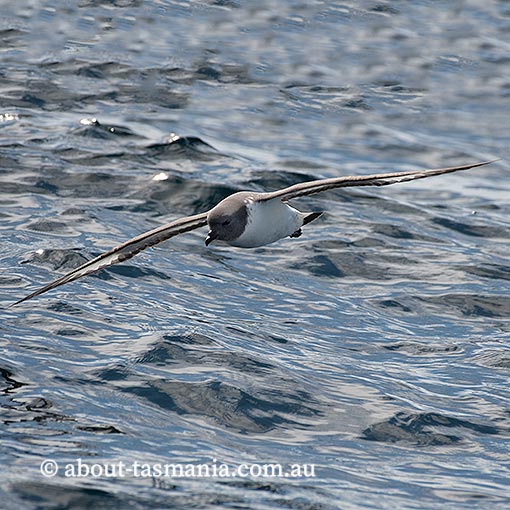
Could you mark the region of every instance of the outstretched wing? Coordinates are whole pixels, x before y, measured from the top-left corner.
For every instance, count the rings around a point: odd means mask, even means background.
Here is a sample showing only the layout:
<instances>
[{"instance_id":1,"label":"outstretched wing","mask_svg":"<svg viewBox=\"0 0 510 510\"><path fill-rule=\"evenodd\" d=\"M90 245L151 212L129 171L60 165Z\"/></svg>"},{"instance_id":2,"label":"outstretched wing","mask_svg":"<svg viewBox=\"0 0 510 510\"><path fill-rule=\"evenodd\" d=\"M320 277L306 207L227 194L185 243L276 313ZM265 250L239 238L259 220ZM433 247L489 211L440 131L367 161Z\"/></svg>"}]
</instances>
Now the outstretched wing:
<instances>
[{"instance_id":1,"label":"outstretched wing","mask_svg":"<svg viewBox=\"0 0 510 510\"><path fill-rule=\"evenodd\" d=\"M260 200L270 200L275 198L279 198L284 201L299 197L313 194L336 188L363 186L383 186L403 182L426 178L432 176L456 172L486 165L498 160L493 160L467 165L436 169L398 172L355 176L347 176L304 182L279 190L273 192L260 194Z\"/></svg>"},{"instance_id":2,"label":"outstretched wing","mask_svg":"<svg viewBox=\"0 0 510 510\"><path fill-rule=\"evenodd\" d=\"M66 283L70 282L104 268L129 259L143 250L177 235L197 229L207 224L207 212L179 219L135 237L118 246L73 270L67 274L50 283L12 304L11 307L55 288Z\"/></svg>"}]
</instances>

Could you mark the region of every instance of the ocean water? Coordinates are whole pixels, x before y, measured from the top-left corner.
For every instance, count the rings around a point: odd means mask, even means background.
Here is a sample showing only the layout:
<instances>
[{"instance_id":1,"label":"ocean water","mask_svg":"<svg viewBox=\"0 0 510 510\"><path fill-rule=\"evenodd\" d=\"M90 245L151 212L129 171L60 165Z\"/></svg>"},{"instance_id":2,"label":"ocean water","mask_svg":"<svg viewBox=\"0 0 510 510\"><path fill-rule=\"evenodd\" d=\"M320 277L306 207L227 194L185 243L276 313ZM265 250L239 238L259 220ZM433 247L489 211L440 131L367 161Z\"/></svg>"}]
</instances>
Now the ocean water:
<instances>
[{"instance_id":1,"label":"ocean water","mask_svg":"<svg viewBox=\"0 0 510 510\"><path fill-rule=\"evenodd\" d=\"M5 0L0 2L0 281L1 481L2 509L151 509L172 508L312 510L510 508L510 264L509 260L510 4L506 1L319 1ZM270 190L315 178L463 164L501 157L489 167L390 187L330 192L294 201L301 210L325 210L325 216L305 228L302 237L251 250L204 245L205 229L179 236L126 262L7 310L10 303L116 244L173 219L207 210L228 194L241 190ZM285 477L263 472L268 463L280 466ZM179 466L186 472L164 472L165 466Z\"/></svg>"}]
</instances>

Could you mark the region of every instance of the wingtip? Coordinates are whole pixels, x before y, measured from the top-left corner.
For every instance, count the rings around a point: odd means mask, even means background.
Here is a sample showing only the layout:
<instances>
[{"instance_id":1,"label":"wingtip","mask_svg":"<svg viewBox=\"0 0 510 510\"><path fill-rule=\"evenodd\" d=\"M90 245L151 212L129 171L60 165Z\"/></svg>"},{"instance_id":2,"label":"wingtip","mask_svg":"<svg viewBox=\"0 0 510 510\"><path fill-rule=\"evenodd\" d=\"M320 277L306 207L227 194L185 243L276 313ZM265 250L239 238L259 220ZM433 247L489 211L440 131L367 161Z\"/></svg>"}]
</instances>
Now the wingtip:
<instances>
[{"instance_id":1,"label":"wingtip","mask_svg":"<svg viewBox=\"0 0 510 510\"><path fill-rule=\"evenodd\" d=\"M26 296L12 303L5 307L5 309L11 309L34 296L32 295L28 295L30 296Z\"/></svg>"},{"instance_id":2,"label":"wingtip","mask_svg":"<svg viewBox=\"0 0 510 510\"><path fill-rule=\"evenodd\" d=\"M43 293L50 289L47 288L47 286L33 292L14 302L7 306L6 309L10 309L26 301L38 296Z\"/></svg>"},{"instance_id":3,"label":"wingtip","mask_svg":"<svg viewBox=\"0 0 510 510\"><path fill-rule=\"evenodd\" d=\"M502 160L502 158L495 158L495 159L483 161L472 166L475 167L476 167L488 165Z\"/></svg>"},{"instance_id":4,"label":"wingtip","mask_svg":"<svg viewBox=\"0 0 510 510\"><path fill-rule=\"evenodd\" d=\"M481 166L491 164L495 162L500 161L503 159L501 158L495 158L495 159L484 161L477 164L476 166Z\"/></svg>"}]
</instances>

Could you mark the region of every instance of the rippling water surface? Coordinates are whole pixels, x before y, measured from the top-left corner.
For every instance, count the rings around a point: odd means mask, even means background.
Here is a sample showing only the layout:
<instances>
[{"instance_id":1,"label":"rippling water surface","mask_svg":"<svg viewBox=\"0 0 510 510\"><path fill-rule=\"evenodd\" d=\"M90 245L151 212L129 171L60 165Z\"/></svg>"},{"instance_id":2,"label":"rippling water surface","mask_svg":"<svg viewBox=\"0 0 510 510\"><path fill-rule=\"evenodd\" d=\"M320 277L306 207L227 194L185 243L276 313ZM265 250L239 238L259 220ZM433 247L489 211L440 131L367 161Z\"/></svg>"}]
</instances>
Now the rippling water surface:
<instances>
[{"instance_id":1,"label":"rippling water surface","mask_svg":"<svg viewBox=\"0 0 510 510\"><path fill-rule=\"evenodd\" d=\"M2 507L20 509L109 508L413 509L510 508L509 280L510 173L508 168L510 121L510 5L507 1L468 2L184 1L132 0L32 1L0 2L0 153L1 303L4 307L41 285L120 242L174 218L204 211L235 190L269 190L314 178L462 164L499 157L503 160L486 168L387 188L330 192L298 201L297 207L328 212L299 237L254 250L204 246L204 230L181 236L119 265L1 313L0 338ZM153 476L70 477L63 470L79 459L88 464L143 463L314 464L315 478L169 478ZM56 477L43 477L39 468L44 459L54 459L61 467Z\"/></svg>"}]
</instances>

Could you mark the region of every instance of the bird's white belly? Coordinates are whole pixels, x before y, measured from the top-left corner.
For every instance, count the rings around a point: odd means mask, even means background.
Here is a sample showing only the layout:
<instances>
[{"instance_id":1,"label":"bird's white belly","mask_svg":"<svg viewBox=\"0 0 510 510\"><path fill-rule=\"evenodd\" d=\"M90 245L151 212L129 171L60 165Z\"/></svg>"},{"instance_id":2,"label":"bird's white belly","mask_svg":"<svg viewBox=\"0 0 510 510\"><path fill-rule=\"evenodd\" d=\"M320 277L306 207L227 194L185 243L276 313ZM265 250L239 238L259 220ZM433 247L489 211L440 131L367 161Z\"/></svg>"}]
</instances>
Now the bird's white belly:
<instances>
[{"instance_id":1,"label":"bird's white belly","mask_svg":"<svg viewBox=\"0 0 510 510\"><path fill-rule=\"evenodd\" d=\"M246 227L243 233L235 240L229 242L229 245L246 248L252 248L266 245L291 235L302 226L303 221L301 213L278 199L262 202L257 202L248 204L248 219Z\"/></svg>"}]
</instances>

